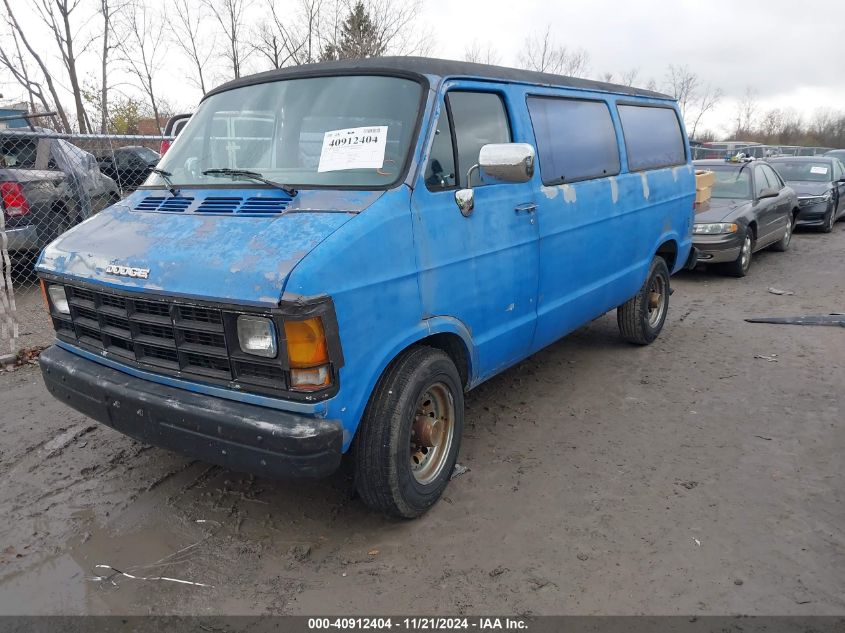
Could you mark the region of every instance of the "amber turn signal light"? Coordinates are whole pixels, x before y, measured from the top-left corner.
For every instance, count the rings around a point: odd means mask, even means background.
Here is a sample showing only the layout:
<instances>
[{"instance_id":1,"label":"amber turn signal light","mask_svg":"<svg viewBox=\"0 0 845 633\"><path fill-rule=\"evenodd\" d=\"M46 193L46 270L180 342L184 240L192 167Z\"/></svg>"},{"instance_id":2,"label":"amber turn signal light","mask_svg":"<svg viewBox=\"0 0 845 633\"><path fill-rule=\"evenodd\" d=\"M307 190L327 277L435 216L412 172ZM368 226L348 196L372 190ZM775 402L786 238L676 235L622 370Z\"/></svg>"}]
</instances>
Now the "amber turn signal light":
<instances>
[{"instance_id":1,"label":"amber turn signal light","mask_svg":"<svg viewBox=\"0 0 845 633\"><path fill-rule=\"evenodd\" d=\"M322 320L319 316L304 320L292 321L285 321L284 326L290 368L311 368L329 363L328 349Z\"/></svg>"}]
</instances>

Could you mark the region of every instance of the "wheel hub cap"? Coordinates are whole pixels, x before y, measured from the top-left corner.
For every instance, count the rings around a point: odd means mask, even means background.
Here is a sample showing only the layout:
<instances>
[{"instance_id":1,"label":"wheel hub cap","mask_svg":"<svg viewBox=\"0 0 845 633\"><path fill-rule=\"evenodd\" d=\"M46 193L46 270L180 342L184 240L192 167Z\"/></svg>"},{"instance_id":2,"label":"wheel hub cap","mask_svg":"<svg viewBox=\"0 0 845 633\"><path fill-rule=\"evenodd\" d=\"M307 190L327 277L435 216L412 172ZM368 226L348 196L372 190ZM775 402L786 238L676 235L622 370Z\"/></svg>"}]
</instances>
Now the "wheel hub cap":
<instances>
[{"instance_id":1,"label":"wheel hub cap","mask_svg":"<svg viewBox=\"0 0 845 633\"><path fill-rule=\"evenodd\" d=\"M454 437L454 402L449 388L444 383L436 383L423 392L418 401L410 435L410 465L413 476L419 483L426 484L436 479L446 465Z\"/></svg>"}]
</instances>

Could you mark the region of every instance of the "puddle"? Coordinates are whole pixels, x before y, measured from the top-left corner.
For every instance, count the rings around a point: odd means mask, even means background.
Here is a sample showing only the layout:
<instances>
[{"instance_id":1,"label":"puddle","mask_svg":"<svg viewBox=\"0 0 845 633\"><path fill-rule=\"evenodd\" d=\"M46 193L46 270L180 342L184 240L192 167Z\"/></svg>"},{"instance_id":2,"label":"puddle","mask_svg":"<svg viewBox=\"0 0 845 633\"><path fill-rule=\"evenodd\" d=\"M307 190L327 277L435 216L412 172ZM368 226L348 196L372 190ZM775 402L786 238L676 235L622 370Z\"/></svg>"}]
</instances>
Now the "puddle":
<instances>
[{"instance_id":1,"label":"puddle","mask_svg":"<svg viewBox=\"0 0 845 633\"><path fill-rule=\"evenodd\" d=\"M46 558L28 568L8 575L0 581L0 615L39 614L125 614L143 612L170 612L176 610L185 592L211 591L211 588L160 581L133 579L96 567L105 564L134 576L149 578L161 576L214 585L223 567L210 550L222 525L215 521L188 522L175 519L167 525L157 522L126 531L116 531L100 526L92 520L67 543L62 554ZM76 518L88 518L89 511L75 513ZM108 579L96 580L97 576L112 576Z\"/></svg>"}]
</instances>

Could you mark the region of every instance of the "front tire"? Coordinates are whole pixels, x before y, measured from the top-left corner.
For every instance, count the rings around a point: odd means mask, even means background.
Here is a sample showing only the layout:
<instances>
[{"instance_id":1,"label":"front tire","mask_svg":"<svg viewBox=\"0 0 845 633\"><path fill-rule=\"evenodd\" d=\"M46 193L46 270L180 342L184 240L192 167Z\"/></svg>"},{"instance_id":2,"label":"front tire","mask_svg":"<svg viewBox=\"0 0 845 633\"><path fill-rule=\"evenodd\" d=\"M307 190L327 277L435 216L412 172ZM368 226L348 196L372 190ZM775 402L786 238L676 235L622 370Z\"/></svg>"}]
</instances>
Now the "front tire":
<instances>
[{"instance_id":1,"label":"front tire","mask_svg":"<svg viewBox=\"0 0 845 633\"><path fill-rule=\"evenodd\" d=\"M408 519L417 517L425 512L439 499L449 482L458 454L464 421L464 404L462 383L454 363L443 351L425 346L416 346L402 353L387 369L380 379L370 399L355 438L355 478L357 491L366 505L389 516Z\"/></svg>"},{"instance_id":2,"label":"front tire","mask_svg":"<svg viewBox=\"0 0 845 633\"><path fill-rule=\"evenodd\" d=\"M744 233L740 252L735 261L723 265L725 273L731 276L739 278L746 276L750 268L753 254L753 244L754 244L752 231L749 227Z\"/></svg>"},{"instance_id":3,"label":"front tire","mask_svg":"<svg viewBox=\"0 0 845 633\"><path fill-rule=\"evenodd\" d=\"M832 204L830 211L825 217L825 221L821 231L824 233L830 233L833 231L836 220L836 206Z\"/></svg>"},{"instance_id":4,"label":"front tire","mask_svg":"<svg viewBox=\"0 0 845 633\"><path fill-rule=\"evenodd\" d=\"M646 281L635 296L617 308L617 322L622 338L631 343L641 345L648 345L657 338L665 322L668 313L670 289L669 272L668 267L664 259L660 256L653 258Z\"/></svg>"}]
</instances>

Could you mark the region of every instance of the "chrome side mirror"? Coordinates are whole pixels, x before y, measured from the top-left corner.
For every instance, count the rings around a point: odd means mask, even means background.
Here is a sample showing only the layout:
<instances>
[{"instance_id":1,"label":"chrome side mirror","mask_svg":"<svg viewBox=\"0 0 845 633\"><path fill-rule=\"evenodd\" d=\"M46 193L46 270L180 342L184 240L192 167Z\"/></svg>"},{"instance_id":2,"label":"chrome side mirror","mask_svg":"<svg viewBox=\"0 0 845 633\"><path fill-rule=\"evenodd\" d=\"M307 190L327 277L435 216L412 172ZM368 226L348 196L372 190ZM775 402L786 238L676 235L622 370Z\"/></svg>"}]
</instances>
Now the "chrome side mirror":
<instances>
[{"instance_id":1,"label":"chrome side mirror","mask_svg":"<svg viewBox=\"0 0 845 633\"><path fill-rule=\"evenodd\" d=\"M482 180L487 183L499 182L518 183L523 183L528 181L533 177L535 161L535 151L532 145L525 143L504 143L500 144L489 144L482 146L479 155L479 164Z\"/></svg>"},{"instance_id":2,"label":"chrome side mirror","mask_svg":"<svg viewBox=\"0 0 845 633\"><path fill-rule=\"evenodd\" d=\"M474 191L470 188L457 190L455 193L455 201L461 213L464 217L469 217L472 213L474 209Z\"/></svg>"}]
</instances>

